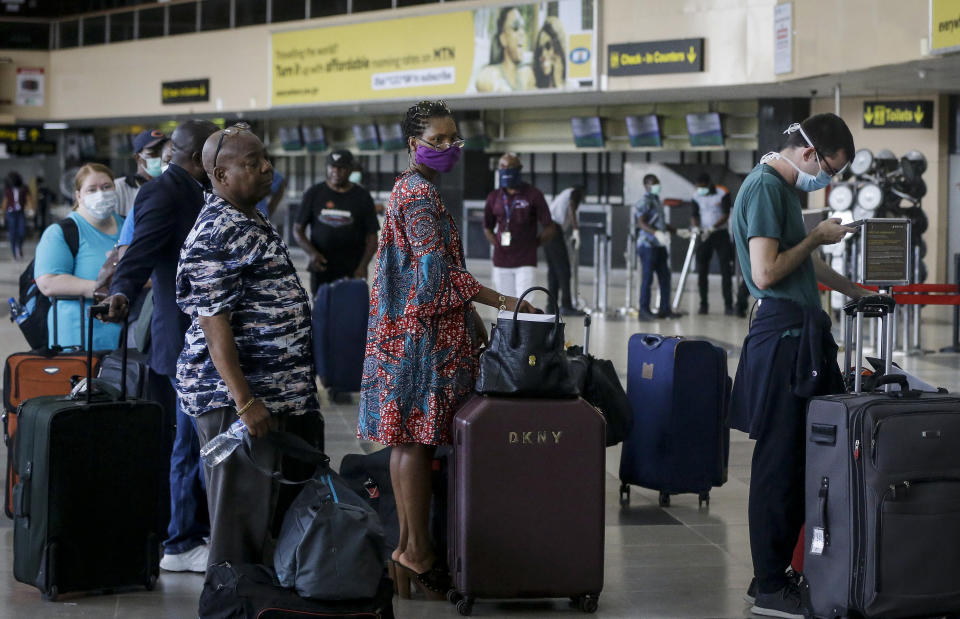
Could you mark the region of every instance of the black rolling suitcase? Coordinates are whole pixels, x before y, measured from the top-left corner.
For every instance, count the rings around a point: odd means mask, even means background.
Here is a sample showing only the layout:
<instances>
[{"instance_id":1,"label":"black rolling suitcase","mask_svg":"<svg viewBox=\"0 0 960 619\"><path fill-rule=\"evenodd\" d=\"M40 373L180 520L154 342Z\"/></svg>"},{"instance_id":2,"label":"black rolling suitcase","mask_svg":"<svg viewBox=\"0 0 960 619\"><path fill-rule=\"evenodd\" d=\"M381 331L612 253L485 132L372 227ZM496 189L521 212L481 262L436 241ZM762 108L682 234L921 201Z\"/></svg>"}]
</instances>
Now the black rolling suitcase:
<instances>
[{"instance_id":1,"label":"black rolling suitcase","mask_svg":"<svg viewBox=\"0 0 960 619\"><path fill-rule=\"evenodd\" d=\"M154 588L159 572L160 547L163 531L159 531L157 513L164 484L163 412L157 402L126 398L124 381L120 393L91 379L89 360L87 378L76 390L92 384L82 395L42 396L25 401L19 408L19 429L15 447L14 462L19 479L14 489L14 575L16 580L37 587L49 601L66 592L108 592L137 587ZM103 305L91 309L87 332L92 335L94 315L106 309Z\"/></svg>"},{"instance_id":2,"label":"black rolling suitcase","mask_svg":"<svg viewBox=\"0 0 960 619\"><path fill-rule=\"evenodd\" d=\"M804 569L812 611L815 617L829 618L859 616L892 618L938 615L960 612L960 439L960 395L909 391L906 376L890 375L879 378L873 392L861 393L859 375L854 393L812 399L807 413L805 505L806 532ZM892 325L887 318L894 306L891 298L868 297L851 303L845 308L848 318L846 349L850 351L851 318L857 319L856 368L860 365L863 317L879 317L884 324L887 344L885 357L889 360ZM845 368L850 368L849 351Z\"/></svg>"}]
</instances>

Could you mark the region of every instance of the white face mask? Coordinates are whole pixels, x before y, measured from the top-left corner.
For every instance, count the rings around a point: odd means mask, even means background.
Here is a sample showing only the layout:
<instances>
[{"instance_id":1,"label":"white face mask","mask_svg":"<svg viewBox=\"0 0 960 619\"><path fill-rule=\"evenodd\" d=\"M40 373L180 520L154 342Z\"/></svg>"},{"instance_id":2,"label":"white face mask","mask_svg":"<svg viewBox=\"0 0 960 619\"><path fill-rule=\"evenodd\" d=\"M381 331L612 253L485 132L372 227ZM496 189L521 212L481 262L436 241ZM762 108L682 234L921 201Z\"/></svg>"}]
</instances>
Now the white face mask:
<instances>
[{"instance_id":1,"label":"white face mask","mask_svg":"<svg viewBox=\"0 0 960 619\"><path fill-rule=\"evenodd\" d=\"M114 214L118 205L119 200L117 192L112 190L100 191L90 194L83 195L83 204L86 210L98 221L104 221Z\"/></svg>"}]
</instances>

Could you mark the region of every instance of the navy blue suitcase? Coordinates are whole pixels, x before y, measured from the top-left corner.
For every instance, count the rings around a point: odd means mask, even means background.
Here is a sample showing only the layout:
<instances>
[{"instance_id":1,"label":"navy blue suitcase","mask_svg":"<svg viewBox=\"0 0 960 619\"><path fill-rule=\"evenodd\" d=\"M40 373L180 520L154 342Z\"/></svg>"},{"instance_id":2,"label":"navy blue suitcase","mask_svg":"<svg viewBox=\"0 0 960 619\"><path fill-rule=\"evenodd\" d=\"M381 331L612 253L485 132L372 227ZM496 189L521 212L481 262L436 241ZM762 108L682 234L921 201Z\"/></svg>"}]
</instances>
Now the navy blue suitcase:
<instances>
[{"instance_id":1,"label":"navy blue suitcase","mask_svg":"<svg viewBox=\"0 0 960 619\"><path fill-rule=\"evenodd\" d=\"M620 468L620 505L629 504L630 484L660 491L659 504L668 507L671 494L694 493L699 494L699 505L709 504L709 490L726 482L729 451L729 431L725 422L732 382L727 373L727 353L722 349L707 341L649 334L635 334L630 338L628 346L627 394L635 420L630 434L623 444Z\"/></svg>"},{"instance_id":2,"label":"navy blue suitcase","mask_svg":"<svg viewBox=\"0 0 960 619\"><path fill-rule=\"evenodd\" d=\"M367 326L369 310L369 289L366 281L359 279L343 279L319 286L314 302L312 317L315 365L317 374L334 397L338 394L360 391L367 334Z\"/></svg>"}]
</instances>

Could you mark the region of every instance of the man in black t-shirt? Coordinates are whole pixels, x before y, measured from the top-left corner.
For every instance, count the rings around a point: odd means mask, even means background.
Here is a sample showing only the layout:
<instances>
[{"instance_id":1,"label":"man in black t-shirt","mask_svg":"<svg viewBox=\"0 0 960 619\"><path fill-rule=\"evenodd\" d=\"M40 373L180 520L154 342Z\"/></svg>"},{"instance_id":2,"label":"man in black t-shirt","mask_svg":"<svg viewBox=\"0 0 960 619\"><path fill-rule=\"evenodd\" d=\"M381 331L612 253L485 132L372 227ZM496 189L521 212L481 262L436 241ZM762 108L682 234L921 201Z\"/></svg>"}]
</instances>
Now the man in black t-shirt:
<instances>
[{"instance_id":1,"label":"man in black t-shirt","mask_svg":"<svg viewBox=\"0 0 960 619\"><path fill-rule=\"evenodd\" d=\"M311 291L314 296L319 286L345 277L367 278L368 265L376 251L379 226L373 200L365 189L349 181L349 175L355 168L353 156L349 150L338 150L328 154L326 180L308 190L304 195L294 230L294 236L299 246L306 251L310 259ZM306 232L307 225L311 228L309 238Z\"/></svg>"}]
</instances>

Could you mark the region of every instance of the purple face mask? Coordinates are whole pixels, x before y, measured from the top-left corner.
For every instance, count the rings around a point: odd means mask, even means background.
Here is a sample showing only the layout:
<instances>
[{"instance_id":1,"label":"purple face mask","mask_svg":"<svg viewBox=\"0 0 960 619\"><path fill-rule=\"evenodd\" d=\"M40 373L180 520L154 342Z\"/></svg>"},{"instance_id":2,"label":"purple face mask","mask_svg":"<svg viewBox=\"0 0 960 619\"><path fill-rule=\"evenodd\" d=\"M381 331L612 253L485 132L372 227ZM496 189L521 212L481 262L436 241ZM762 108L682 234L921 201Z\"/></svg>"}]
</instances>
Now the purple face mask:
<instances>
[{"instance_id":1,"label":"purple face mask","mask_svg":"<svg viewBox=\"0 0 960 619\"><path fill-rule=\"evenodd\" d=\"M425 145L419 144L417 147L415 160L419 164L423 164L440 173L446 173L452 170L460 158L461 152L461 148L452 146L443 151L438 151Z\"/></svg>"}]
</instances>

